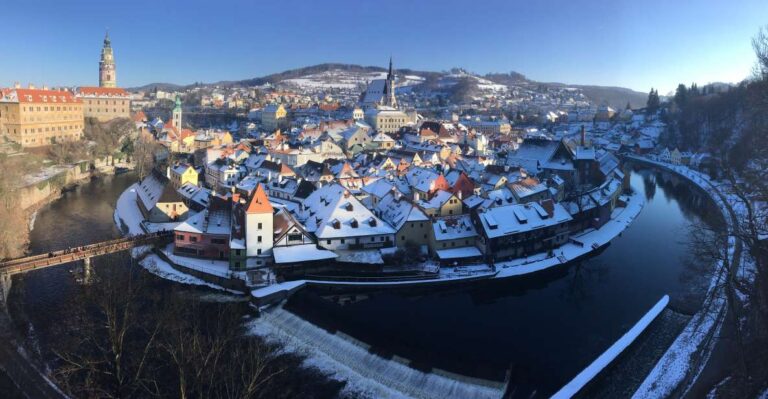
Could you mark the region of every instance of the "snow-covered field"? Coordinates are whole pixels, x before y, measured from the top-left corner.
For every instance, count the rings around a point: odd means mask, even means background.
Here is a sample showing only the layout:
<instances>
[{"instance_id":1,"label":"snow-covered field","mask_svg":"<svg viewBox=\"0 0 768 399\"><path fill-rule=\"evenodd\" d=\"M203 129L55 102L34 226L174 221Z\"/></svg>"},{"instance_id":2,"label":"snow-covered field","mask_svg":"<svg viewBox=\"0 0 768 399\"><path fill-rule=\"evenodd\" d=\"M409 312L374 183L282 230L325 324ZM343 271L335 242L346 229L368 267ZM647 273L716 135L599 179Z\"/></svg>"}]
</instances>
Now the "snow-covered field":
<instances>
[{"instance_id":1,"label":"snow-covered field","mask_svg":"<svg viewBox=\"0 0 768 399\"><path fill-rule=\"evenodd\" d=\"M293 85L303 89L329 89L333 88L348 89L356 89L366 85L372 80L386 78L387 72L355 73L342 70L332 70L305 76L301 78L287 79L282 81L283 84Z\"/></svg>"}]
</instances>

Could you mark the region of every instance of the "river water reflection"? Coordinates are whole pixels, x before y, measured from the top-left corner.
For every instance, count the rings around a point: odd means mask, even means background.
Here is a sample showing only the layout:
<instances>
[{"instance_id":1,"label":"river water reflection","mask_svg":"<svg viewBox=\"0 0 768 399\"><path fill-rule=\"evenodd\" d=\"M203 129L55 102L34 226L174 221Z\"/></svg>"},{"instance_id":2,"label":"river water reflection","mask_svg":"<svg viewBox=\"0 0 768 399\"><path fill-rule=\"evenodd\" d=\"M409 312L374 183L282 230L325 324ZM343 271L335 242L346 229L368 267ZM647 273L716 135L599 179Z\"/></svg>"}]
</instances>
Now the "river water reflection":
<instances>
[{"instance_id":1,"label":"river water reflection","mask_svg":"<svg viewBox=\"0 0 768 399\"><path fill-rule=\"evenodd\" d=\"M369 298L341 306L324 292L306 290L294 296L286 307L306 319L331 331L340 330L372 346L374 351L387 355L396 354L411 360L416 367L437 367L468 375L503 380L506 370L510 370L513 382L528 392L551 393L567 382L624 333L665 294L671 295L671 308L684 312L693 312L703 299L711 264L695 259L688 236L689 228L718 213L704 195L672 175L644 170L632 173L631 187L645 193L646 206L633 224L599 255L570 266L531 277L474 286L464 289L438 293L372 293Z\"/></svg>"},{"instance_id":2,"label":"river water reflection","mask_svg":"<svg viewBox=\"0 0 768 399\"><path fill-rule=\"evenodd\" d=\"M413 360L414 366L437 367L470 375L503 380L506 369L512 370L513 379L538 392L551 392L570 379L628 329L664 294L671 295L671 306L685 312L693 311L699 304L708 279L709 265L694 258L687 233L690 226L718 213L702 194L674 176L648 170L638 170L631 174L632 187L645 193L647 204L635 222L601 254L571 266L532 277L433 293L373 293L367 299L343 306L325 298L325 294L309 290L301 292L289 301L287 308L312 322L332 330L340 330L371 345L382 355L397 354ZM94 181L84 185L39 212L31 236L31 250L37 253L119 237L113 221L114 205L120 193L136 180L134 175L127 174ZM56 308L68 300L78 265L70 265L33 272L17 278L12 295L19 295L32 326L56 322Z\"/></svg>"}]
</instances>

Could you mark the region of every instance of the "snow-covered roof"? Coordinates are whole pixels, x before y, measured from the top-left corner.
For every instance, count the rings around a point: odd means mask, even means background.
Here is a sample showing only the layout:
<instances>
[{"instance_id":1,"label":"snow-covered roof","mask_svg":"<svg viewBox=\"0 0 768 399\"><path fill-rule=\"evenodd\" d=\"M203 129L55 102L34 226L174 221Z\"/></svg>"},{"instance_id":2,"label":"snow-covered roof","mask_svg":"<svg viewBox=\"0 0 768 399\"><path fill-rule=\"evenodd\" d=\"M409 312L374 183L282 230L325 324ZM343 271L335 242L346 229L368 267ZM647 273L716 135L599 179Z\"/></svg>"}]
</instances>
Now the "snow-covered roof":
<instances>
[{"instance_id":1,"label":"snow-covered roof","mask_svg":"<svg viewBox=\"0 0 768 399\"><path fill-rule=\"evenodd\" d=\"M183 198L187 200L198 204L204 207L207 207L209 203L209 199L211 192L211 190L205 188L199 187L191 183L184 183L177 191Z\"/></svg>"},{"instance_id":2,"label":"snow-covered roof","mask_svg":"<svg viewBox=\"0 0 768 399\"><path fill-rule=\"evenodd\" d=\"M455 195L450 192L442 190L438 190L433 197L427 201L421 200L423 201L418 201L419 206L425 209L433 209L441 207L445 203Z\"/></svg>"},{"instance_id":3,"label":"snow-covered roof","mask_svg":"<svg viewBox=\"0 0 768 399\"><path fill-rule=\"evenodd\" d=\"M353 237L360 236L391 234L395 232L393 228L377 217L343 187L337 183L332 183L317 190L307 197L303 204L304 209L300 212L299 220L303 222L308 232L314 232L319 239Z\"/></svg>"},{"instance_id":4,"label":"snow-covered roof","mask_svg":"<svg viewBox=\"0 0 768 399\"><path fill-rule=\"evenodd\" d=\"M566 209L558 203L552 203L552 209L551 214L538 203L529 203L527 204L514 204L490 208L479 214L479 218L482 224L485 233L487 237L492 238L521 233L568 222L572 219L570 215Z\"/></svg>"},{"instance_id":5,"label":"snow-covered roof","mask_svg":"<svg viewBox=\"0 0 768 399\"><path fill-rule=\"evenodd\" d=\"M206 210L198 213L190 217L184 222L180 223L174 230L176 231L202 234L225 235L229 235L231 226L230 223L230 213L222 209L220 210Z\"/></svg>"},{"instance_id":6,"label":"snow-covered roof","mask_svg":"<svg viewBox=\"0 0 768 399\"><path fill-rule=\"evenodd\" d=\"M335 259L338 255L331 251L320 249L317 248L316 244L301 244L303 245L280 246L273 247L273 252L275 263L279 264L284 263L296 263L308 261Z\"/></svg>"},{"instance_id":7,"label":"snow-covered roof","mask_svg":"<svg viewBox=\"0 0 768 399\"><path fill-rule=\"evenodd\" d=\"M432 224L434 235L436 241L460 239L478 236L477 233L469 215L461 215L459 216L437 218Z\"/></svg>"},{"instance_id":8,"label":"snow-covered roof","mask_svg":"<svg viewBox=\"0 0 768 399\"><path fill-rule=\"evenodd\" d=\"M380 200L375 209L375 210L380 217L398 230L408 221L427 221L428 217L418 208L398 193L390 193Z\"/></svg>"},{"instance_id":9,"label":"snow-covered roof","mask_svg":"<svg viewBox=\"0 0 768 399\"><path fill-rule=\"evenodd\" d=\"M436 250L436 254L441 260L458 259L465 258L482 256L481 251L477 247L473 246L465 246L467 247L462 247L446 249L442 249Z\"/></svg>"}]
</instances>

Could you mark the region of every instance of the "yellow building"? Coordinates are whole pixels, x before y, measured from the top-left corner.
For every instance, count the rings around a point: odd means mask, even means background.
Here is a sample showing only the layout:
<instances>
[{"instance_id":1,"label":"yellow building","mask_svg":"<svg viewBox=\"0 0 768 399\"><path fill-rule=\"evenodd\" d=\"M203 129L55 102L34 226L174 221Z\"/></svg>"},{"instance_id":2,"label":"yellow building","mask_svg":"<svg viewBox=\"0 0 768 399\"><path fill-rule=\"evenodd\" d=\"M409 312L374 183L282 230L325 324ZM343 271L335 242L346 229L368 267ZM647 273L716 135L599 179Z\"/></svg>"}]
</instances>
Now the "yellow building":
<instances>
[{"instance_id":1,"label":"yellow building","mask_svg":"<svg viewBox=\"0 0 768 399\"><path fill-rule=\"evenodd\" d=\"M435 193L433 197L426 201L422 200L415 202L423 211L427 216L432 217L454 216L463 214L463 202L454 194L447 191L440 190Z\"/></svg>"},{"instance_id":2,"label":"yellow building","mask_svg":"<svg viewBox=\"0 0 768 399\"><path fill-rule=\"evenodd\" d=\"M365 114L365 121L378 132L389 133L393 133L399 131L401 127L406 126L414 122L411 117L404 112L390 107L380 106L382 107L369 109Z\"/></svg>"},{"instance_id":3,"label":"yellow building","mask_svg":"<svg viewBox=\"0 0 768 399\"><path fill-rule=\"evenodd\" d=\"M286 126L287 118L287 112L282 104L271 104L263 109L261 117L262 127L267 131L273 131Z\"/></svg>"},{"instance_id":4,"label":"yellow building","mask_svg":"<svg viewBox=\"0 0 768 399\"><path fill-rule=\"evenodd\" d=\"M198 185L199 173L192 166L187 164L170 167L169 174L170 183L174 189L178 189L186 183L190 183L196 186Z\"/></svg>"},{"instance_id":5,"label":"yellow building","mask_svg":"<svg viewBox=\"0 0 768 399\"><path fill-rule=\"evenodd\" d=\"M0 100L0 135L4 135L11 140L20 144L24 147L34 147L54 144L58 142L81 139L83 137L84 119L82 100L74 96L71 92L63 90L29 89L16 88L3 91Z\"/></svg>"},{"instance_id":6,"label":"yellow building","mask_svg":"<svg viewBox=\"0 0 768 399\"><path fill-rule=\"evenodd\" d=\"M85 117L91 117L103 122L118 118L130 118L131 98L129 93L121 88L91 87L79 87L76 93L77 97L81 98L83 102L83 112Z\"/></svg>"}]
</instances>

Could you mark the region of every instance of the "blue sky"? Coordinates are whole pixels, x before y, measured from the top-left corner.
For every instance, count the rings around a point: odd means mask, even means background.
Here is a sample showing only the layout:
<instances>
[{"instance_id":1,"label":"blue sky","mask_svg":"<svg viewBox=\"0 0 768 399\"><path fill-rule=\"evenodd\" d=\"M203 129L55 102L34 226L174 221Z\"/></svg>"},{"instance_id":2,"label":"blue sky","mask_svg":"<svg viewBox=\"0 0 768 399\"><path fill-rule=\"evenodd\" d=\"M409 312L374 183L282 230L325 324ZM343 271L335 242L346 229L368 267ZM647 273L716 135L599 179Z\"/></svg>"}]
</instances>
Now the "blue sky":
<instances>
[{"instance_id":1,"label":"blue sky","mask_svg":"<svg viewBox=\"0 0 768 399\"><path fill-rule=\"evenodd\" d=\"M749 75L754 61L750 41L761 25L768 24L768 0L723 1L717 0L574 1L570 0L514 1L422 1L410 0L364 1L201 1L5 0L2 7L4 23L0 24L0 86L9 86L14 82L59 85L96 85L99 53L105 29L109 28L117 61L118 85L128 87L154 82L188 83L243 79L324 62L338 62L385 66L391 53L397 66L423 70L445 70L457 66L479 73L517 71L535 80L622 86L646 92L653 86L665 94L681 82L739 81Z\"/></svg>"}]
</instances>

